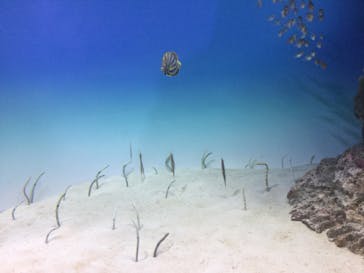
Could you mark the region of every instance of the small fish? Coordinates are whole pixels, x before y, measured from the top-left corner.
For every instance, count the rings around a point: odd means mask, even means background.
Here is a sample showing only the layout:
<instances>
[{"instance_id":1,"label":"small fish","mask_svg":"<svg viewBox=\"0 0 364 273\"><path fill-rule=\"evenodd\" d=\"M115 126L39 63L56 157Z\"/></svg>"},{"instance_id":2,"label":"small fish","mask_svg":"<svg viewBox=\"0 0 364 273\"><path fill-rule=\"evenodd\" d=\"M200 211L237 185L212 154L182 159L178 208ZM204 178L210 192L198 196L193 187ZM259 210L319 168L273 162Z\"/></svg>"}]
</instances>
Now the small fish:
<instances>
[{"instance_id":1,"label":"small fish","mask_svg":"<svg viewBox=\"0 0 364 273\"><path fill-rule=\"evenodd\" d=\"M270 22L274 21L275 17L275 15L270 15L272 16L269 16L267 20Z\"/></svg>"},{"instance_id":2,"label":"small fish","mask_svg":"<svg viewBox=\"0 0 364 273\"><path fill-rule=\"evenodd\" d=\"M280 26L281 24L280 20L278 19L277 19L274 21L275 25Z\"/></svg>"},{"instance_id":3,"label":"small fish","mask_svg":"<svg viewBox=\"0 0 364 273\"><path fill-rule=\"evenodd\" d=\"M290 9L293 10L297 9L296 8L296 4L295 0L289 0L289 4L288 4Z\"/></svg>"},{"instance_id":4,"label":"small fish","mask_svg":"<svg viewBox=\"0 0 364 273\"><path fill-rule=\"evenodd\" d=\"M321 41L322 39L323 41L324 37L321 33L319 37Z\"/></svg>"},{"instance_id":5,"label":"small fish","mask_svg":"<svg viewBox=\"0 0 364 273\"><path fill-rule=\"evenodd\" d=\"M277 0L272 0L273 4L277 3Z\"/></svg>"},{"instance_id":6,"label":"small fish","mask_svg":"<svg viewBox=\"0 0 364 273\"><path fill-rule=\"evenodd\" d=\"M316 45L317 48L321 49L322 47L322 42L320 41L318 41Z\"/></svg>"},{"instance_id":7,"label":"small fish","mask_svg":"<svg viewBox=\"0 0 364 273\"><path fill-rule=\"evenodd\" d=\"M294 34L288 38L287 42L290 44L294 44L296 40L296 35Z\"/></svg>"},{"instance_id":8,"label":"small fish","mask_svg":"<svg viewBox=\"0 0 364 273\"><path fill-rule=\"evenodd\" d=\"M314 58L310 55L307 55L305 58L306 61L310 61Z\"/></svg>"},{"instance_id":9,"label":"small fish","mask_svg":"<svg viewBox=\"0 0 364 273\"><path fill-rule=\"evenodd\" d=\"M305 39L300 38L297 42L296 45L297 48L302 48L305 44Z\"/></svg>"},{"instance_id":10,"label":"small fish","mask_svg":"<svg viewBox=\"0 0 364 273\"><path fill-rule=\"evenodd\" d=\"M167 76L176 76L179 72L181 66L181 62L179 61L178 56L176 53L177 52L165 52L163 55L162 60L161 71Z\"/></svg>"},{"instance_id":11,"label":"small fish","mask_svg":"<svg viewBox=\"0 0 364 273\"><path fill-rule=\"evenodd\" d=\"M311 12L310 12L306 14L306 19L308 22L312 22L314 18L314 14Z\"/></svg>"},{"instance_id":12,"label":"small fish","mask_svg":"<svg viewBox=\"0 0 364 273\"><path fill-rule=\"evenodd\" d=\"M303 9L307 6L306 5L305 1L302 1L300 5L300 8Z\"/></svg>"},{"instance_id":13,"label":"small fish","mask_svg":"<svg viewBox=\"0 0 364 273\"><path fill-rule=\"evenodd\" d=\"M257 0L257 4L260 9L263 5L263 4L262 0Z\"/></svg>"},{"instance_id":14,"label":"small fish","mask_svg":"<svg viewBox=\"0 0 364 273\"><path fill-rule=\"evenodd\" d=\"M319 59L315 59L314 63L316 64L314 65L320 66L324 71L327 67L327 64L323 61Z\"/></svg>"},{"instance_id":15,"label":"small fish","mask_svg":"<svg viewBox=\"0 0 364 273\"><path fill-rule=\"evenodd\" d=\"M315 51L311 51L310 55L312 58L316 56L316 52Z\"/></svg>"},{"instance_id":16,"label":"small fish","mask_svg":"<svg viewBox=\"0 0 364 273\"><path fill-rule=\"evenodd\" d=\"M314 9L314 5L312 1L310 0L308 2L308 9L311 11L315 10Z\"/></svg>"},{"instance_id":17,"label":"small fish","mask_svg":"<svg viewBox=\"0 0 364 273\"><path fill-rule=\"evenodd\" d=\"M281 37L289 30L285 27L281 29L278 33L278 37Z\"/></svg>"},{"instance_id":18,"label":"small fish","mask_svg":"<svg viewBox=\"0 0 364 273\"><path fill-rule=\"evenodd\" d=\"M291 28L295 25L296 21L293 17L292 19L288 20L286 24L284 25L288 28Z\"/></svg>"},{"instance_id":19,"label":"small fish","mask_svg":"<svg viewBox=\"0 0 364 273\"><path fill-rule=\"evenodd\" d=\"M299 59L300 58L304 55L304 51L302 51L298 52L295 56L295 58Z\"/></svg>"},{"instance_id":20,"label":"small fish","mask_svg":"<svg viewBox=\"0 0 364 273\"><path fill-rule=\"evenodd\" d=\"M303 23L300 27L300 30L302 34L306 36L307 34L307 26L304 24Z\"/></svg>"},{"instance_id":21,"label":"small fish","mask_svg":"<svg viewBox=\"0 0 364 273\"><path fill-rule=\"evenodd\" d=\"M311 40L314 41L316 40L316 36L313 32L311 35Z\"/></svg>"},{"instance_id":22,"label":"small fish","mask_svg":"<svg viewBox=\"0 0 364 273\"><path fill-rule=\"evenodd\" d=\"M320 67L324 70L327 68L327 64L323 61L321 60L319 63Z\"/></svg>"},{"instance_id":23,"label":"small fish","mask_svg":"<svg viewBox=\"0 0 364 273\"><path fill-rule=\"evenodd\" d=\"M284 18L288 15L289 11L289 7L286 5L285 5L282 10L281 13L281 17Z\"/></svg>"},{"instance_id":24,"label":"small fish","mask_svg":"<svg viewBox=\"0 0 364 273\"><path fill-rule=\"evenodd\" d=\"M319 21L322 21L324 18L324 10L323 9L319 9L318 14Z\"/></svg>"}]
</instances>

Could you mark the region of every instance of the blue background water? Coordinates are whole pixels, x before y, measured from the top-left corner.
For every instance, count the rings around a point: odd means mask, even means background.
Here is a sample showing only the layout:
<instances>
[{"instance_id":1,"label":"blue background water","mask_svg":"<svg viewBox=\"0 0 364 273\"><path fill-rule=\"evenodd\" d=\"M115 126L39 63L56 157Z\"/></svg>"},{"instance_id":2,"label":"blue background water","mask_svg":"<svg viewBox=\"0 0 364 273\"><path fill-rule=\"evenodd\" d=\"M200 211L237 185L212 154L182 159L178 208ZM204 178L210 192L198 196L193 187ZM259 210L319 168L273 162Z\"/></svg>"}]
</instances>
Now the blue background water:
<instances>
[{"instance_id":1,"label":"blue background water","mask_svg":"<svg viewBox=\"0 0 364 273\"><path fill-rule=\"evenodd\" d=\"M111 164L108 174L121 174L121 166L128 158L129 142L133 144L135 152L143 151L146 168L162 165L168 152L174 152L177 167L199 167L201 154L205 151L213 151L217 158L224 156L227 167L243 167L250 158L268 161L270 165L279 167L281 158L285 153L296 164L306 164L314 153L317 159L335 155L359 140L360 126L352 116L352 100L357 88L357 79L364 65L364 2L359 0L343 1L314 1L316 7L324 8L326 16L324 22L308 24L311 30L325 35L324 46L318 53L328 62L328 69L324 71L309 63L292 58L298 50L286 43L286 38L277 38L278 27L267 21L269 15L279 13L282 6L263 0L264 6L259 10L256 1L232 0L155 1L138 0L107 1L95 0L32 1L4 0L0 2L0 185L3 195L0 201L0 209L7 207L21 199L21 187L28 176L35 176L46 170L40 195L44 196L59 191L67 185L91 180L96 172L106 164ZM176 78L167 78L159 71L162 53L169 50L177 51L181 59L183 68Z\"/></svg>"}]
</instances>

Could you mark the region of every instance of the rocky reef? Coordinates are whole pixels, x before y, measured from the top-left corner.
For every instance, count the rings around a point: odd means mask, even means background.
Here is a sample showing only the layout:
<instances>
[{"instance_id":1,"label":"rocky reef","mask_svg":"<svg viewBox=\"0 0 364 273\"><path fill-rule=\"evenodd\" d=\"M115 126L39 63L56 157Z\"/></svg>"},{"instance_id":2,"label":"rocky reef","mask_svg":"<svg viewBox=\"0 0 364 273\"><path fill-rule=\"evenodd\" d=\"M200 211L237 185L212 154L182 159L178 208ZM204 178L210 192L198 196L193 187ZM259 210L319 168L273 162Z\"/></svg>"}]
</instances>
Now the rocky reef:
<instances>
[{"instance_id":1,"label":"rocky reef","mask_svg":"<svg viewBox=\"0 0 364 273\"><path fill-rule=\"evenodd\" d=\"M298 179L287 195L289 202L293 207L291 211L291 219L295 221L300 221L313 230L319 233L327 230L327 235L330 241L333 241L339 247L346 247L354 253L364 256L364 144L358 144L345 151L344 153L335 158L331 158L323 159L316 168L306 173L302 178Z\"/></svg>"},{"instance_id":2,"label":"rocky reef","mask_svg":"<svg viewBox=\"0 0 364 273\"><path fill-rule=\"evenodd\" d=\"M364 76L360 76L358 82L358 90L356 95L354 98L354 113L356 117L362 121L364 121Z\"/></svg>"}]
</instances>

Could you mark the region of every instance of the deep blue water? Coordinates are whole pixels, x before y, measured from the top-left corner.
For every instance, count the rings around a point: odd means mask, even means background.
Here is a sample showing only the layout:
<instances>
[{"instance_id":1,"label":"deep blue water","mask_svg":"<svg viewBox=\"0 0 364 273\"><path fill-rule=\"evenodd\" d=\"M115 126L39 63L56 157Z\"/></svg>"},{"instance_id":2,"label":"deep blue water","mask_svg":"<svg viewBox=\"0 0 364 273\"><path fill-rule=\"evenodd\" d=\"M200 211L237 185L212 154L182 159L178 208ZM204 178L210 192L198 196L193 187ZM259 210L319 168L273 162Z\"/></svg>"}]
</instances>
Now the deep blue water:
<instances>
[{"instance_id":1,"label":"deep blue water","mask_svg":"<svg viewBox=\"0 0 364 273\"><path fill-rule=\"evenodd\" d=\"M128 158L129 142L134 146L134 152L143 152L146 167L161 166L169 152L175 153L177 167L198 167L201 154L205 151L213 151L217 158L224 157L227 167L243 167L251 157L266 161L279 168L281 156L288 154L294 164L307 164L311 155L316 154L316 159L337 154L360 140L360 126L352 114L352 99L357 89L357 80L364 66L364 2L357 0L314 1L316 7L325 9L325 20L308 24L310 30L324 35L323 48L316 53L327 62L327 69L323 70L308 62L294 59L297 49L286 43L287 37L278 38L279 27L266 20L272 14L279 15L283 5L263 0L263 7L258 9L256 1L232 0L155 1L137 0L84 0L34 1L4 0L0 2L0 186L7 195L0 199L0 208L9 206L21 198L21 186L29 176L35 176L46 170L41 197L58 191L66 185L91 180L96 171L107 164L112 165L107 174L120 175L121 166ZM167 78L160 71L162 53L169 50L177 51L183 65L177 77Z\"/></svg>"}]
</instances>

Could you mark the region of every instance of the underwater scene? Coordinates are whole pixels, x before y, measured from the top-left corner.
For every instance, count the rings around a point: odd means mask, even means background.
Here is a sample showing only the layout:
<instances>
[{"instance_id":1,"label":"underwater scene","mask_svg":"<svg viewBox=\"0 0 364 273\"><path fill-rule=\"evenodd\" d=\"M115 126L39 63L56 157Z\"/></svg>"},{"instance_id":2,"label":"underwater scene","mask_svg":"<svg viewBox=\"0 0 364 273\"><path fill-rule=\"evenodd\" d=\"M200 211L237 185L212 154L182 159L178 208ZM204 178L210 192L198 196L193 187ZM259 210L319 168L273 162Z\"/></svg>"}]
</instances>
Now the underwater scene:
<instances>
[{"instance_id":1,"label":"underwater scene","mask_svg":"<svg viewBox=\"0 0 364 273\"><path fill-rule=\"evenodd\" d=\"M0 273L87 273L125 272L226 273L306 273L363 273L364 267L364 2L360 0L184 0L87 0L1 0L0 9Z\"/></svg>"}]
</instances>

